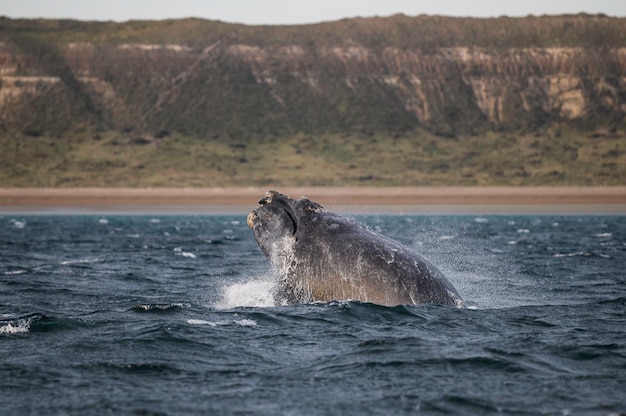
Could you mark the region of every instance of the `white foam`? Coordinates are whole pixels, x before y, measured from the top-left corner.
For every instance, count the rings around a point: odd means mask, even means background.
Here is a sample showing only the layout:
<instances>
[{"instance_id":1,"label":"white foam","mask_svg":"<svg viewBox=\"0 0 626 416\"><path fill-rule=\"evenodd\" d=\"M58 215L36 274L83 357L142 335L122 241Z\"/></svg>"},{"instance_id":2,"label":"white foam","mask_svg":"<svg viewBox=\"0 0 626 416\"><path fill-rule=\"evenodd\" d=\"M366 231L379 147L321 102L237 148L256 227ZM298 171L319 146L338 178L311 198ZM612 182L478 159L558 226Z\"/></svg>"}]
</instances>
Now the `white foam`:
<instances>
[{"instance_id":1,"label":"white foam","mask_svg":"<svg viewBox=\"0 0 626 416\"><path fill-rule=\"evenodd\" d=\"M248 319L234 320L210 321L197 319L188 319L187 323L191 325L205 325L213 327L220 326L233 325L246 326L256 326L257 322L253 320Z\"/></svg>"},{"instance_id":2,"label":"white foam","mask_svg":"<svg viewBox=\"0 0 626 416\"><path fill-rule=\"evenodd\" d=\"M72 260L63 261L59 264L61 265L69 265L91 263L99 262L104 261L101 259L96 258L92 259L84 259Z\"/></svg>"},{"instance_id":3,"label":"white foam","mask_svg":"<svg viewBox=\"0 0 626 416\"><path fill-rule=\"evenodd\" d=\"M27 270L14 270L12 271L6 271L5 270L4 275L18 275L27 273Z\"/></svg>"},{"instance_id":4,"label":"white foam","mask_svg":"<svg viewBox=\"0 0 626 416\"><path fill-rule=\"evenodd\" d=\"M105 225L109 223L109 221L107 219L103 218L102 218L97 221L101 224L104 224Z\"/></svg>"},{"instance_id":5,"label":"white foam","mask_svg":"<svg viewBox=\"0 0 626 416\"><path fill-rule=\"evenodd\" d=\"M257 324L258 323L254 320L246 319L243 319L235 321L235 323L241 326L256 326Z\"/></svg>"},{"instance_id":6,"label":"white foam","mask_svg":"<svg viewBox=\"0 0 626 416\"><path fill-rule=\"evenodd\" d=\"M135 305L132 309L136 310L145 311L165 311L169 310L173 308L189 308L191 305L188 303L175 302L177 303L163 304L139 304Z\"/></svg>"},{"instance_id":7,"label":"white foam","mask_svg":"<svg viewBox=\"0 0 626 416\"><path fill-rule=\"evenodd\" d=\"M193 325L200 325L217 326L217 324L218 323L209 321L197 319L188 319L187 322L188 324Z\"/></svg>"},{"instance_id":8,"label":"white foam","mask_svg":"<svg viewBox=\"0 0 626 416\"><path fill-rule=\"evenodd\" d=\"M176 255L184 256L183 257L195 259L197 257L194 253L183 251L184 250L180 247L176 247L172 250L176 253Z\"/></svg>"},{"instance_id":9,"label":"white foam","mask_svg":"<svg viewBox=\"0 0 626 416\"><path fill-rule=\"evenodd\" d=\"M273 291L275 285L274 281L267 278L232 284L232 285L225 288L222 299L215 307L219 309L228 309L236 307L270 307L275 306Z\"/></svg>"},{"instance_id":10,"label":"white foam","mask_svg":"<svg viewBox=\"0 0 626 416\"><path fill-rule=\"evenodd\" d=\"M590 253L580 252L575 252L573 253L558 253L553 255L552 257L556 258L575 257L581 256L583 257L587 257L592 255Z\"/></svg>"},{"instance_id":11,"label":"white foam","mask_svg":"<svg viewBox=\"0 0 626 416\"><path fill-rule=\"evenodd\" d=\"M24 333L29 332L32 323L35 321L41 319L35 316L31 316L27 318L21 318L10 321L0 322L0 334L11 334Z\"/></svg>"},{"instance_id":12,"label":"white foam","mask_svg":"<svg viewBox=\"0 0 626 416\"><path fill-rule=\"evenodd\" d=\"M26 223L25 221L12 220L13 226L18 229L23 229L25 227Z\"/></svg>"},{"instance_id":13,"label":"white foam","mask_svg":"<svg viewBox=\"0 0 626 416\"><path fill-rule=\"evenodd\" d=\"M7 334L24 333L29 331L30 329L30 322L29 322L22 325L19 324L14 326L12 323L10 323L0 326L0 334Z\"/></svg>"}]
</instances>

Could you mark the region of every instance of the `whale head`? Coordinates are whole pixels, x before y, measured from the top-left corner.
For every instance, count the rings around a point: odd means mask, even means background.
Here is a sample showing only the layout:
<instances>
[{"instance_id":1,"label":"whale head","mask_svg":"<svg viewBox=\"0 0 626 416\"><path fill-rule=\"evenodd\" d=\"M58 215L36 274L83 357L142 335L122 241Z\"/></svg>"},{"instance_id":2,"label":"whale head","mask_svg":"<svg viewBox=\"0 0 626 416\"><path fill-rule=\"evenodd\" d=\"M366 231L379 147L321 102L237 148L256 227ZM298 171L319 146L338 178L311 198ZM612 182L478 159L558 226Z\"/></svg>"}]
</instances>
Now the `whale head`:
<instances>
[{"instance_id":1,"label":"whale head","mask_svg":"<svg viewBox=\"0 0 626 416\"><path fill-rule=\"evenodd\" d=\"M247 224L253 231L256 241L264 253L269 256L272 246L278 242L287 239L296 240L296 235L306 216L323 211L321 205L311 201L305 197L298 199L291 198L274 190L269 190L259 202L260 206L249 213L247 220Z\"/></svg>"},{"instance_id":2,"label":"whale head","mask_svg":"<svg viewBox=\"0 0 626 416\"><path fill-rule=\"evenodd\" d=\"M297 230L297 222L291 198L274 191L268 191L265 195L259 202L260 206L251 212L247 218L247 224L253 231L256 240L259 246L265 254L269 256L272 245L276 242L294 236Z\"/></svg>"}]
</instances>

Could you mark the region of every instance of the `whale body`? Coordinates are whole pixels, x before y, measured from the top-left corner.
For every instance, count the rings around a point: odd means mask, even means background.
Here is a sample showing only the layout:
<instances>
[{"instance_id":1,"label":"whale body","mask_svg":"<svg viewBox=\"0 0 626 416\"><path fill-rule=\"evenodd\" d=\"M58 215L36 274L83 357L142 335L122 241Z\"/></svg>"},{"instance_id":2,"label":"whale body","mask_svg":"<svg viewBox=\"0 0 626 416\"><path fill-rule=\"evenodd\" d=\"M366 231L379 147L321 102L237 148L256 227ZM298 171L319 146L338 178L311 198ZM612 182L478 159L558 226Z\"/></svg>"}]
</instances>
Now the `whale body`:
<instances>
[{"instance_id":1,"label":"whale body","mask_svg":"<svg viewBox=\"0 0 626 416\"><path fill-rule=\"evenodd\" d=\"M441 271L421 256L398 242L373 232L352 219L327 211L319 204L304 197L295 199L275 191L268 191L259 202L260 206L248 215L247 223L252 230L259 246L269 259L279 276L274 296L278 304L295 304L319 301L352 300L390 306L404 304L422 304L435 303L460 307L464 304L461 296Z\"/></svg>"}]
</instances>

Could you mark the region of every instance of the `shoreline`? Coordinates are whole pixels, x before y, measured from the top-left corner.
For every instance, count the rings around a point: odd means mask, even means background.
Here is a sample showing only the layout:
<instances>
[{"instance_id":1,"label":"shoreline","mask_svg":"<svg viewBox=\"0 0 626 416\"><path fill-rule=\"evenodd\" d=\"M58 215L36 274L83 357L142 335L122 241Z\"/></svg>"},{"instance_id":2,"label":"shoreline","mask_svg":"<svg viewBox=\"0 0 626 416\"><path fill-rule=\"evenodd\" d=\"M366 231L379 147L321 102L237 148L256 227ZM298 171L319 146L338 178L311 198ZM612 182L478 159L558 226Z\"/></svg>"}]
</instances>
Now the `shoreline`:
<instances>
[{"instance_id":1,"label":"shoreline","mask_svg":"<svg viewBox=\"0 0 626 416\"><path fill-rule=\"evenodd\" d=\"M332 211L356 213L439 213L443 214L466 213L603 213L626 214L626 186L614 187L284 187L276 190L293 197L307 196ZM33 214L73 214L120 213L139 214L143 213L236 214L246 213L255 207L267 189L256 187L235 188L0 188L0 213Z\"/></svg>"}]
</instances>

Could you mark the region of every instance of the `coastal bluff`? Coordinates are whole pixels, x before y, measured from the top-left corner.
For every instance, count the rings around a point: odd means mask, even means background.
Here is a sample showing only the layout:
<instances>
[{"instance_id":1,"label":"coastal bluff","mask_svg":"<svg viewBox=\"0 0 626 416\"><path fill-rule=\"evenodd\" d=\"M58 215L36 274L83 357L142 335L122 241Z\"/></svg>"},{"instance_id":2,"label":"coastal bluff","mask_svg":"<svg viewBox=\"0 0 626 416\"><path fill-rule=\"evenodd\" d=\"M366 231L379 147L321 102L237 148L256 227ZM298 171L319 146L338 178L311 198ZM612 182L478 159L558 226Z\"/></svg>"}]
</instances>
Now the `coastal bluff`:
<instances>
[{"instance_id":1,"label":"coastal bluff","mask_svg":"<svg viewBox=\"0 0 626 416\"><path fill-rule=\"evenodd\" d=\"M82 129L131 131L157 138L175 132L213 137L277 136L298 133L335 133L402 132L421 127L444 136L472 135L488 130L533 130L560 123L590 130L623 128L626 105L626 19L597 15L580 15L485 19L398 15L384 18L357 18L303 26L249 26L196 19L158 21L84 22L65 20L16 20L0 17L0 110L4 129L18 135L60 135Z\"/></svg>"}]
</instances>

